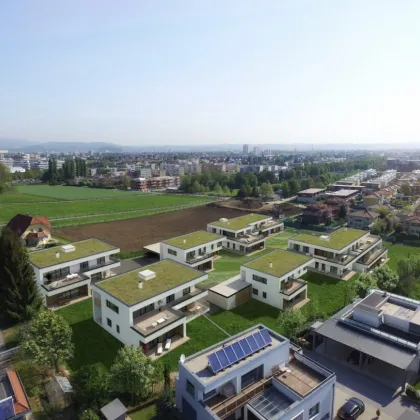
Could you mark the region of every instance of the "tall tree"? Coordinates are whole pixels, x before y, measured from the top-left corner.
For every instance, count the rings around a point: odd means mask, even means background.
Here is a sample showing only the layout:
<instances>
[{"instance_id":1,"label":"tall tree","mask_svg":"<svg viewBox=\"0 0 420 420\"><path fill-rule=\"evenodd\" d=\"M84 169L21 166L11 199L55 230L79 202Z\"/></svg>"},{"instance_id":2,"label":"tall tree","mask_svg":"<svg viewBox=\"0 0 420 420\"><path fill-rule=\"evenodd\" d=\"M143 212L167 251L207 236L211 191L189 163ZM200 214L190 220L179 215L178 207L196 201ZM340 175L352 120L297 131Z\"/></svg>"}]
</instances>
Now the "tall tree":
<instances>
[{"instance_id":1,"label":"tall tree","mask_svg":"<svg viewBox=\"0 0 420 420\"><path fill-rule=\"evenodd\" d=\"M34 272L29 262L29 257L27 252L16 233L5 227L2 231L0 239L0 319L6 324L10 324L30 319L33 315L37 313L42 304L35 278Z\"/></svg>"},{"instance_id":2,"label":"tall tree","mask_svg":"<svg viewBox=\"0 0 420 420\"><path fill-rule=\"evenodd\" d=\"M387 265L383 265L374 269L372 275L376 280L378 288L382 290L391 292L397 288L399 282L399 278L398 274L394 271Z\"/></svg>"},{"instance_id":3,"label":"tall tree","mask_svg":"<svg viewBox=\"0 0 420 420\"><path fill-rule=\"evenodd\" d=\"M68 361L73 356L74 346L72 342L72 330L63 317L52 311L41 311L29 324L23 334L21 347L26 357L39 365L54 368L57 373L59 372L59 363Z\"/></svg>"},{"instance_id":4,"label":"tall tree","mask_svg":"<svg viewBox=\"0 0 420 420\"><path fill-rule=\"evenodd\" d=\"M362 297L362 298L366 296L367 295L369 290L377 287L376 278L369 273L364 273L359 276L359 278L355 281L354 285L354 289L358 296Z\"/></svg>"},{"instance_id":5,"label":"tall tree","mask_svg":"<svg viewBox=\"0 0 420 420\"><path fill-rule=\"evenodd\" d=\"M7 189L8 182L10 181L11 177L9 169L4 165L0 163L0 194L4 193Z\"/></svg>"},{"instance_id":6,"label":"tall tree","mask_svg":"<svg viewBox=\"0 0 420 420\"><path fill-rule=\"evenodd\" d=\"M342 203L341 204L339 208L338 215L338 217L341 219L345 219L347 215L347 206L344 202Z\"/></svg>"},{"instance_id":7,"label":"tall tree","mask_svg":"<svg viewBox=\"0 0 420 420\"><path fill-rule=\"evenodd\" d=\"M263 198L270 198L274 196L272 185L268 182L261 184L260 189L259 187L259 192Z\"/></svg>"}]
</instances>

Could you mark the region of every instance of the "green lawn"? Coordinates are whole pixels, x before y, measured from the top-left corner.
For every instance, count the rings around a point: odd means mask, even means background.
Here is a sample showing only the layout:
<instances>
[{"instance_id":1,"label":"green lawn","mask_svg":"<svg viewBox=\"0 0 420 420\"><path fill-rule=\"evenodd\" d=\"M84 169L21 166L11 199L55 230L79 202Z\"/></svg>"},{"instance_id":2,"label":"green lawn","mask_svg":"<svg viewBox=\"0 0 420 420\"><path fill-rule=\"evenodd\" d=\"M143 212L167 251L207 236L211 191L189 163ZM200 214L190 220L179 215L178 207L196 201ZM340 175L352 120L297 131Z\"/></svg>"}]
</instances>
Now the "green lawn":
<instances>
[{"instance_id":1,"label":"green lawn","mask_svg":"<svg viewBox=\"0 0 420 420\"><path fill-rule=\"evenodd\" d=\"M73 358L69 363L70 369L74 371L85 365L99 363L108 369L113 362L118 350L122 344L94 321L92 314L92 303L91 299L87 299L57 311L57 313L65 318L70 325L73 331L73 341L75 345L75 353Z\"/></svg>"},{"instance_id":2,"label":"green lawn","mask_svg":"<svg viewBox=\"0 0 420 420\"><path fill-rule=\"evenodd\" d=\"M129 413L129 417L133 420L149 420L155 416L156 414L156 408L155 403L151 405L137 411Z\"/></svg>"},{"instance_id":3,"label":"green lawn","mask_svg":"<svg viewBox=\"0 0 420 420\"><path fill-rule=\"evenodd\" d=\"M389 259L388 264L393 270L397 270L397 265L399 260L406 257L410 256L412 254L420 254L420 247L413 246L409 245L397 244L392 244L385 242L384 243L388 250L388 257Z\"/></svg>"},{"instance_id":4,"label":"green lawn","mask_svg":"<svg viewBox=\"0 0 420 420\"><path fill-rule=\"evenodd\" d=\"M42 197L34 195L25 194L18 192L6 192L8 193L1 194L0 197L0 205L4 204L19 203L28 203L46 201L55 201L58 199L54 198L50 198Z\"/></svg>"}]
</instances>

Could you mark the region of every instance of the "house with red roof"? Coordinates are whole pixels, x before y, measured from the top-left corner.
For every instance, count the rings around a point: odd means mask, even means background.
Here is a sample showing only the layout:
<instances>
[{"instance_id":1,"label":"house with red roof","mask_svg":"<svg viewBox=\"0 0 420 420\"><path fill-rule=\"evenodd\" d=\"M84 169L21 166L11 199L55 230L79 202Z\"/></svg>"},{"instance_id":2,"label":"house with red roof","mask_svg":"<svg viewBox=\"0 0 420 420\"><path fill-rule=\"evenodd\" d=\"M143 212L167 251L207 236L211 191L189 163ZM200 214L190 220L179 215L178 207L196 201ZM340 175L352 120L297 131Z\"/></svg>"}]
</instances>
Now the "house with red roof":
<instances>
[{"instance_id":1,"label":"house with red roof","mask_svg":"<svg viewBox=\"0 0 420 420\"><path fill-rule=\"evenodd\" d=\"M42 216L34 216L19 214L11 219L7 225L7 227L18 235L25 246L34 247L44 245L51 239L51 224L47 218Z\"/></svg>"},{"instance_id":2,"label":"house with red roof","mask_svg":"<svg viewBox=\"0 0 420 420\"><path fill-rule=\"evenodd\" d=\"M420 216L419 212L409 216L402 220L401 222L403 226L404 231L408 233L408 234L412 234L416 233L420 234Z\"/></svg>"},{"instance_id":3,"label":"house with red roof","mask_svg":"<svg viewBox=\"0 0 420 420\"><path fill-rule=\"evenodd\" d=\"M0 371L0 419L9 420L16 420L25 418L25 416L31 412L29 401L22 383L16 371L9 369L5 369L4 371Z\"/></svg>"}]
</instances>

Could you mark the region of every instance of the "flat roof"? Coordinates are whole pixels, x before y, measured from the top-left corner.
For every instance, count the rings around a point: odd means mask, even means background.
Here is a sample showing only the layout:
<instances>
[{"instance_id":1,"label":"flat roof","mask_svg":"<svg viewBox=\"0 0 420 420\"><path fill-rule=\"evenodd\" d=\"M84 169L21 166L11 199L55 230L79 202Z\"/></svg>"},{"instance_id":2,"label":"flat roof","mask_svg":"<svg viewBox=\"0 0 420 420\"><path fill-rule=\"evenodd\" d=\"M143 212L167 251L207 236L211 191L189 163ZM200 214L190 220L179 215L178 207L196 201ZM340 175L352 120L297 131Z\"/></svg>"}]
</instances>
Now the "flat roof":
<instances>
[{"instance_id":1,"label":"flat roof","mask_svg":"<svg viewBox=\"0 0 420 420\"><path fill-rule=\"evenodd\" d=\"M224 238L223 236L205 231L197 231L188 234L170 239L163 241L167 245L182 249L189 249L198 246L203 245L209 242L220 240Z\"/></svg>"},{"instance_id":2,"label":"flat roof","mask_svg":"<svg viewBox=\"0 0 420 420\"><path fill-rule=\"evenodd\" d=\"M310 262L314 258L284 250L278 249L263 256L255 259L245 264L244 267L277 277L281 277L294 270L306 263Z\"/></svg>"},{"instance_id":3,"label":"flat roof","mask_svg":"<svg viewBox=\"0 0 420 420\"><path fill-rule=\"evenodd\" d=\"M239 279L233 280L233 281L230 279L211 288L209 290L225 297L229 297L248 287L252 286L244 280Z\"/></svg>"},{"instance_id":4,"label":"flat roof","mask_svg":"<svg viewBox=\"0 0 420 420\"><path fill-rule=\"evenodd\" d=\"M315 194L321 192L326 191L326 189L320 188L310 188L298 192L298 194Z\"/></svg>"},{"instance_id":5,"label":"flat roof","mask_svg":"<svg viewBox=\"0 0 420 420\"><path fill-rule=\"evenodd\" d=\"M312 245L324 247L326 248L340 250L347 246L353 242L370 233L369 232L357 229L347 228L341 228L328 235L324 235L329 237L329 241L321 239L319 236L314 236L306 234L299 234L295 236L290 238L290 240Z\"/></svg>"},{"instance_id":6,"label":"flat roof","mask_svg":"<svg viewBox=\"0 0 420 420\"><path fill-rule=\"evenodd\" d=\"M144 267L127 273L106 279L95 284L98 287L111 295L123 303L129 306L136 304L193 280L203 277L203 281L207 278L207 274L179 263L169 260L164 260L157 263L153 264L147 266L147 270L153 271L157 276L149 280L142 280L143 285L142 288L138 288L139 278L138 274L146 269Z\"/></svg>"},{"instance_id":7,"label":"flat roof","mask_svg":"<svg viewBox=\"0 0 420 420\"><path fill-rule=\"evenodd\" d=\"M61 246L54 247L38 251L29 252L29 258L30 262L39 268L44 268L50 266L54 266L63 263L75 260L118 249L118 248L100 240L93 238L85 240L71 243L75 248L75 250L70 252L65 252L61 250ZM57 252L59 253L59 258L55 257Z\"/></svg>"},{"instance_id":8,"label":"flat roof","mask_svg":"<svg viewBox=\"0 0 420 420\"><path fill-rule=\"evenodd\" d=\"M327 195L337 196L341 196L346 197L355 193L356 191L357 190L347 189L343 189L341 190L332 192L328 192Z\"/></svg>"},{"instance_id":9,"label":"flat roof","mask_svg":"<svg viewBox=\"0 0 420 420\"><path fill-rule=\"evenodd\" d=\"M208 224L211 225L220 227L225 228L229 230L235 231L247 228L251 223L254 223L269 219L272 217L270 216L255 214L246 214L248 215L241 216L231 219L227 219L227 222L217 221Z\"/></svg>"}]
</instances>

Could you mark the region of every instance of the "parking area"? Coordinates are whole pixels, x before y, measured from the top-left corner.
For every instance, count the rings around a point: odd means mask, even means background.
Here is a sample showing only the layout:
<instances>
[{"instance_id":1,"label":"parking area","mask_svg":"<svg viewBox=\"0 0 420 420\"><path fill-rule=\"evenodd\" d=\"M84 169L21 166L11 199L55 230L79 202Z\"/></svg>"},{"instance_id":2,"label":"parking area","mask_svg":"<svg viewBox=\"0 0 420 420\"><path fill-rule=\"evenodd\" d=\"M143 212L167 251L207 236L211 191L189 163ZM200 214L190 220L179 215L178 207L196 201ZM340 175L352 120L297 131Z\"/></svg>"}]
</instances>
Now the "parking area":
<instances>
[{"instance_id":1,"label":"parking area","mask_svg":"<svg viewBox=\"0 0 420 420\"><path fill-rule=\"evenodd\" d=\"M159 259L155 257L142 256L144 257L139 257L131 259L122 260L121 263L120 267L114 268L113 271L116 275L124 274L124 273L142 268L143 267L159 261Z\"/></svg>"}]
</instances>

